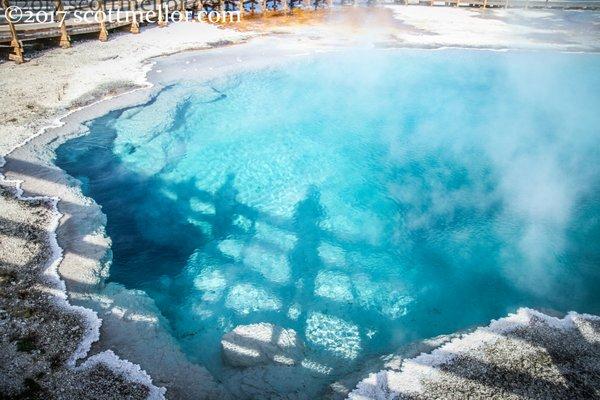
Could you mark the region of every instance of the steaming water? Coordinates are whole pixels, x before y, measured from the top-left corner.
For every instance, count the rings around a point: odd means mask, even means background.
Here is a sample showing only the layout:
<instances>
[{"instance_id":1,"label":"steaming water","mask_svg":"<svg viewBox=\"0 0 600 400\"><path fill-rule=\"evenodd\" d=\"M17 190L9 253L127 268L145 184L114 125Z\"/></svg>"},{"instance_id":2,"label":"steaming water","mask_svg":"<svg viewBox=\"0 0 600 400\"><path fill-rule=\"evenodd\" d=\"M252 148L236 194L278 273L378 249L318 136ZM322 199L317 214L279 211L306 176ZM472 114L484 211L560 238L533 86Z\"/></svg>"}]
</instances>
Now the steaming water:
<instances>
[{"instance_id":1,"label":"steaming water","mask_svg":"<svg viewBox=\"0 0 600 400\"><path fill-rule=\"evenodd\" d=\"M521 306L600 313L600 130L600 57L596 55L459 51L367 51L323 56L295 61L284 68L257 71L204 83L182 81L161 91L152 101L141 106L113 112L89 123L90 134L61 145L56 163L82 182L84 193L96 199L107 215L114 256L110 280L145 291L155 300L187 355L219 376L224 373L219 344L221 336L237 325L266 321L297 330L307 345L307 367L318 386L353 368L365 357L392 351L404 343L485 323Z\"/></svg>"}]
</instances>

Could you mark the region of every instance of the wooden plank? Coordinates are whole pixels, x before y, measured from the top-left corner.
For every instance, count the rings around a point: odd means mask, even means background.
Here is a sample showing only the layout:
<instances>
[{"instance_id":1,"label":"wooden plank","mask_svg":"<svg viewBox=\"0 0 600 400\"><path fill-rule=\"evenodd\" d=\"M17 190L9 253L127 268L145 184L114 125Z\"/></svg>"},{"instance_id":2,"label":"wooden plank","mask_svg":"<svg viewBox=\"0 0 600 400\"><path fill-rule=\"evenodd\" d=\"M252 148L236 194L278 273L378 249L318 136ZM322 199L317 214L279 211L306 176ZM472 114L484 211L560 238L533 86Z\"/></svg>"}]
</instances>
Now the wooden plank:
<instances>
[{"instance_id":1,"label":"wooden plank","mask_svg":"<svg viewBox=\"0 0 600 400\"><path fill-rule=\"evenodd\" d=\"M9 26L11 37L11 46L14 52L9 54L9 60L16 62L18 64L25 62L23 51L22 44L19 39L15 26L11 18L8 18L7 22ZM2 0L2 3L5 10L8 10L10 6L9 0Z\"/></svg>"}]
</instances>

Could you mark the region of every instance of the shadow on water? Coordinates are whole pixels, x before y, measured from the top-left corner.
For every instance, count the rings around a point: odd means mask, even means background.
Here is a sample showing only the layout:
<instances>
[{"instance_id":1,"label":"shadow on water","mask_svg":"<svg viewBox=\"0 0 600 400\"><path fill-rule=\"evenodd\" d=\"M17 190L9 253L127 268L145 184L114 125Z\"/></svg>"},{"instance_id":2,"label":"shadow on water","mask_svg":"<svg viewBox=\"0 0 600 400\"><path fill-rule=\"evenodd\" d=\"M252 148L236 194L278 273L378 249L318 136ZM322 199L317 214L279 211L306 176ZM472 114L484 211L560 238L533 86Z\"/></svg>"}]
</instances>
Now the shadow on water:
<instances>
[{"instance_id":1,"label":"shadow on water","mask_svg":"<svg viewBox=\"0 0 600 400\"><path fill-rule=\"evenodd\" d=\"M78 140L73 140L58 148L56 164L81 181L84 194L92 198L100 205L105 215L109 216L106 227L107 233L115 242L113 254L114 265L127 268L111 268L110 280L123 283L129 287L136 287L139 282L135 278L150 281L164 275L172 275L177 273L177 266L184 265L191 252L206 240L201 230L186 221L185 214L188 210L188 205L184 202L157 195L164 187L164 182L156 176L145 176L135 172L125 166L121 160L113 155L114 143L117 133L113 126L103 122L118 117L122 111L112 113L90 125L91 134ZM193 192L193 182L178 183L177 190L184 194Z\"/></svg>"},{"instance_id":2,"label":"shadow on water","mask_svg":"<svg viewBox=\"0 0 600 400\"><path fill-rule=\"evenodd\" d=\"M254 225L259 215L258 211L238 201L237 197L239 193L235 186L235 173L229 173L226 178L225 182L216 191L212 200L215 211L213 223L213 236L215 240L221 240L231 235L235 236L243 234L252 234L254 230ZM240 227L234 225L235 215L240 215L245 217L251 222L251 226L247 228L247 231L242 231Z\"/></svg>"},{"instance_id":3,"label":"shadow on water","mask_svg":"<svg viewBox=\"0 0 600 400\"><path fill-rule=\"evenodd\" d=\"M254 228L257 221L266 222L294 233L298 240L288 255L292 279L281 291L292 295L295 301L310 304L314 294L316 276L324 267L318 252L319 243L329 240L338 244L343 242L321 228L321 223L326 216L318 188L311 185L304 199L297 203L292 220L286 221L242 204L237 200L238 192L235 186L235 175L231 173L214 194L199 189L193 180L169 184L158 178L139 175L129 171L113 157L111 143L114 138L104 132L100 135L74 141L58 154L58 164L83 182L84 192L98 202L109 217L107 229L114 241L115 264L120 263L127 265L128 270L121 275L118 270L111 270L111 279L125 284L129 275L143 274L145 281L158 278L164 275L174 276L180 273L190 255L200 247L208 243L209 239L203 231L187 221L184 217L192 212L189 201L193 196L213 204L215 211L214 215L195 214L212 225L215 239L247 235L247 231L240 231L233 223L237 215L244 215ZM580 381L572 372L561 369L566 385L551 384L529 374L496 370L508 380L497 383L496 388L527 397L527 392L507 382L521 382L527 389L545 385L561 396L576 393L582 396L589 394L591 389ZM160 210L144 213L143 225L135 216L150 194L155 195L166 187L180 194L176 200L165 196L157 196L161 204ZM8 157L7 164L12 170L27 169L32 170L32 166L20 160ZM169 236L158 239L154 237L153 225L159 226L170 225ZM223 262L231 262L232 258L219 252L212 246L209 251ZM495 367L480 360L470 360L472 364L492 371ZM306 311L299 321L288 321L297 328L304 328L306 323ZM129 201L123 202L119 198L122 187L129 187ZM458 368L449 372L472 379L467 370ZM35 166L37 178L45 175L44 166ZM157 257L170 259L170 263L156 264ZM562 356L551 350L550 356L559 361ZM272 341L276 343L280 332L274 330ZM128 284L134 288L139 283L132 280ZM11 223L1 216L3 226ZM318 300L327 307L327 299ZM132 258L139 258L134 264L130 262ZM256 350L263 344L257 342ZM338 316L344 318L343 310ZM90 147L98 139L102 140Z\"/></svg>"},{"instance_id":4,"label":"shadow on water","mask_svg":"<svg viewBox=\"0 0 600 400\"><path fill-rule=\"evenodd\" d=\"M292 226L297 238L296 245L289 254L289 258L291 270L291 281L288 290L295 292L288 298L299 298L299 303L304 304L308 303L308 300L314 296L315 282L318 272L324 267L318 253L318 248L323 237L322 231L320 225L325 216L325 211L320 202L320 193L315 186L311 186L308 190L306 197L297 204L293 217Z\"/></svg>"},{"instance_id":5,"label":"shadow on water","mask_svg":"<svg viewBox=\"0 0 600 400\"><path fill-rule=\"evenodd\" d=\"M186 301L181 292L192 290L193 282L179 279L193 254L201 253L208 257L217 265L237 264L239 278L245 277L254 282L266 279L261 273L224 253L218 247L219 242L228 239L238 240L242 245L250 243L272 253L282 253L289 263L291 279L284 283L271 282L275 293L280 292L279 300L285 302L289 299L306 307L301 311L301 318L288 319L287 324L302 333L306 327L308 314L313 306L325 314L338 314L337 318L344 319L343 311L347 308L334 300L315 297L315 283L318 273L324 268L318 249L321 242L330 241L342 246L348 245L320 227L325 215L317 186L310 187L304 199L297 203L292 220L286 220L241 203L238 199L239 192L236 186L234 173L229 173L222 184L212 193L202 189L196 180L167 181L158 174L145 175L128 168L120 158L115 156L114 149L117 132L112 122L121 114L116 112L91 122L89 135L66 143L58 149L56 164L81 181L84 194L94 199L108 217L106 229L113 242L113 260L109 280L123 284L127 287L145 289L168 277L173 283L165 291L174 303ZM257 222L284 230L297 239L289 254L275 243L254 237ZM250 316L238 316L235 323L253 322L263 316L267 321L275 314L281 313L294 304L283 304L283 310L254 313ZM206 212L193 208L193 199L212 206L213 212ZM227 308L225 295L210 305L215 310ZM241 217L248 223L243 228L236 221ZM178 160L170 159L169 168L174 169ZM208 231L196 222L211 226ZM168 318L173 304L164 313Z\"/></svg>"},{"instance_id":6,"label":"shadow on water","mask_svg":"<svg viewBox=\"0 0 600 400\"><path fill-rule=\"evenodd\" d=\"M291 220L283 219L242 203L238 199L235 174L230 172L219 188L212 193L202 189L193 178L172 183L156 175L144 175L131 170L113 153L117 133L110 121L118 119L122 110L93 121L89 135L66 143L58 149L56 164L81 181L83 192L97 202L108 217L106 229L113 242L113 264L110 280L122 283L131 288L143 288L145 284L167 277L179 277L193 253L203 252L218 264L231 264L240 262L219 250L215 243L227 239L236 239L244 243L251 241L268 251L284 253L290 267L289 282L273 284L282 299L289 299L290 303L275 312L257 313L251 317L240 316L236 322L240 324L262 318L267 321L275 314L281 314L296 302L304 307L297 319L287 318L286 324L301 332L305 331L309 312L317 311L343 319L361 312L360 305L319 297L315 294L317 277L326 268L319 254L319 246L324 243L345 248L355 245L351 240L342 239L321 227L326 215L318 186L310 186L304 198L296 204ZM484 272L473 271L468 280L453 276L451 265L445 263L443 255L436 254L435 247L422 246L422 257L427 260L424 265L433 266L421 276L426 280L442 274L457 285L449 288L442 285L427 293L440 302L447 300L444 290L466 291L480 285L490 291L507 283L490 279ZM273 243L254 238L257 223L263 223L290 233L297 239L289 252ZM13 170L35 171L37 179L51 173L42 166L35 166L7 156L7 166ZM367 326L387 323L384 317L371 310L362 310L361 326ZM192 208L192 199L197 199L214 207L214 213L206 213ZM240 264L238 271L255 279L264 279L259 272ZM428 241L428 232L415 230L410 238L415 243ZM536 385L536 377L522 375L514 376L505 370L504 375ZM209 225L210 233L190 221L190 216ZM226 308L224 295L211 306L218 310ZM597 231L597 223L589 234L583 234L577 243L583 243ZM168 168L174 169L178 159L166 151L165 157L171 159ZM82 257L88 252L106 249L80 246ZM457 294L455 311L457 315L464 312ZM244 228L235 223L240 215L248 222ZM591 254L591 266L597 266L597 254ZM430 311L417 305L419 317ZM457 227L451 220L447 226L440 226L439 230ZM175 299L180 288L174 285L171 290ZM574 254L583 254L585 248L574 248ZM1 226L11 223L0 215ZM567 388L556 388L557 393L566 394ZM276 342L280 332L275 331L272 340ZM80 207L62 202L61 207ZM499 388L507 390L506 383L498 383ZM597 274L591 267L589 272L597 279ZM573 382L574 377L566 376L567 382ZM481 368L490 367L479 361ZM328 354L332 358L340 358L334 354Z\"/></svg>"}]
</instances>

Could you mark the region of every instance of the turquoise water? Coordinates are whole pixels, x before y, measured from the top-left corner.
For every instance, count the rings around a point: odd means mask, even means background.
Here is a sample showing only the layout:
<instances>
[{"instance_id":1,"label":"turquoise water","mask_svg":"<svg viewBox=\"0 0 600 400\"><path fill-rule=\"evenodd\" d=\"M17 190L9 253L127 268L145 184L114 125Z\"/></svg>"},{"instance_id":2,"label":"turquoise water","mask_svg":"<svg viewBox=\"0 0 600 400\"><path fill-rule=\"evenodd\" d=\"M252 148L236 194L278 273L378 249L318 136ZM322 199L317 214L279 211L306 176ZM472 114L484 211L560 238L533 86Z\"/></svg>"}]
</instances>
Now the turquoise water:
<instances>
[{"instance_id":1,"label":"turquoise water","mask_svg":"<svg viewBox=\"0 0 600 400\"><path fill-rule=\"evenodd\" d=\"M57 164L82 182L83 192L98 201L108 218L107 230L112 239L114 256L110 280L146 291L156 302L186 354L219 376L224 372L219 345L221 336L237 325L264 321L295 329L306 343L309 365L327 381L352 369L362 360L416 340L486 323L522 306L564 311L600 312L600 55L469 51L370 50L298 59L287 66L225 77L206 83L184 81L165 88L147 104L113 112L89 123L90 134L67 142L58 149Z\"/></svg>"}]
</instances>

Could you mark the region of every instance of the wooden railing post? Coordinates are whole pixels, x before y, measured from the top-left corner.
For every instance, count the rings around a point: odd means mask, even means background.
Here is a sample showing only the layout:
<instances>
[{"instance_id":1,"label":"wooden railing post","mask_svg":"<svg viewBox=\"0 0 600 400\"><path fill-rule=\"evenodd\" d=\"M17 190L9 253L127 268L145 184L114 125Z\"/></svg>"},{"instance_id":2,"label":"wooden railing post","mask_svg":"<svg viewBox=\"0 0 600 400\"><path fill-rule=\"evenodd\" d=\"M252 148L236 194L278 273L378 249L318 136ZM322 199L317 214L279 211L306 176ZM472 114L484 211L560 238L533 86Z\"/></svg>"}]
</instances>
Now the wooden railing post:
<instances>
[{"instance_id":1,"label":"wooden railing post","mask_svg":"<svg viewBox=\"0 0 600 400\"><path fill-rule=\"evenodd\" d=\"M137 0L130 0L129 3L129 9L131 16L132 19L131 23L130 32L133 34L138 34L140 33L140 29L139 22L137 18Z\"/></svg>"},{"instance_id":2,"label":"wooden railing post","mask_svg":"<svg viewBox=\"0 0 600 400\"><path fill-rule=\"evenodd\" d=\"M60 30L61 34L59 46L65 49L71 47L70 37L69 37L66 26L66 14L61 0L55 0L55 8L58 18L60 18L59 23Z\"/></svg>"},{"instance_id":3,"label":"wooden railing post","mask_svg":"<svg viewBox=\"0 0 600 400\"><path fill-rule=\"evenodd\" d=\"M106 42L108 39L108 32L106 26L106 16L104 4L104 0L99 0L98 2L99 6L100 26L99 40L102 42Z\"/></svg>"},{"instance_id":4,"label":"wooden railing post","mask_svg":"<svg viewBox=\"0 0 600 400\"><path fill-rule=\"evenodd\" d=\"M192 8L192 20L195 20L200 21L200 17L201 13L203 10L203 4L202 4L201 0L194 0Z\"/></svg>"},{"instance_id":5,"label":"wooden railing post","mask_svg":"<svg viewBox=\"0 0 600 400\"><path fill-rule=\"evenodd\" d=\"M180 20L184 21L188 21L187 11L186 6L186 0L181 0L180 7L180 14L181 12Z\"/></svg>"},{"instance_id":6,"label":"wooden railing post","mask_svg":"<svg viewBox=\"0 0 600 400\"><path fill-rule=\"evenodd\" d=\"M18 38L16 28L12 20L9 15L6 15L11 35L11 46L14 52L9 54L9 60L16 62L18 64L25 63L22 44ZM5 10L9 9L10 5L8 0L2 0L2 4Z\"/></svg>"},{"instance_id":7,"label":"wooden railing post","mask_svg":"<svg viewBox=\"0 0 600 400\"><path fill-rule=\"evenodd\" d=\"M165 20L164 14L163 11L163 5L162 0L158 0L157 2L158 8L158 19L157 23L160 28L164 27L168 24L167 23Z\"/></svg>"}]
</instances>

